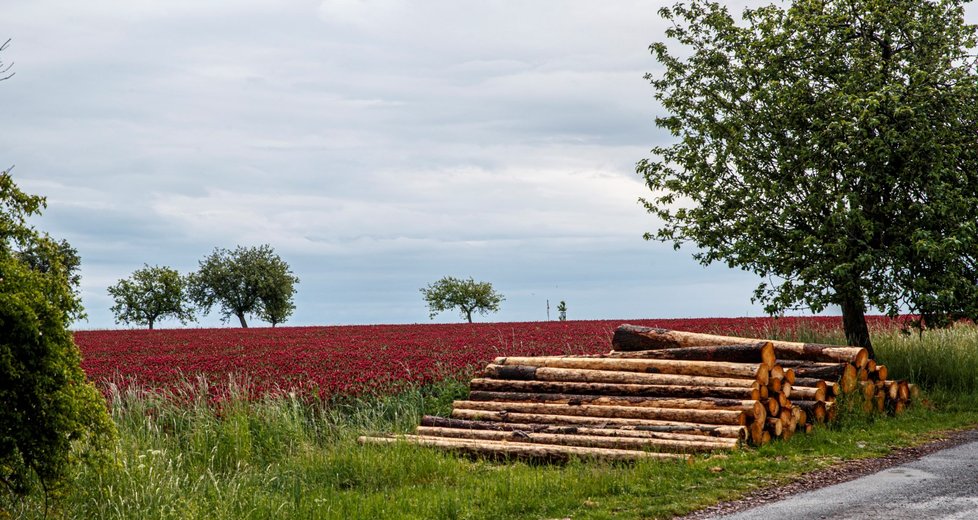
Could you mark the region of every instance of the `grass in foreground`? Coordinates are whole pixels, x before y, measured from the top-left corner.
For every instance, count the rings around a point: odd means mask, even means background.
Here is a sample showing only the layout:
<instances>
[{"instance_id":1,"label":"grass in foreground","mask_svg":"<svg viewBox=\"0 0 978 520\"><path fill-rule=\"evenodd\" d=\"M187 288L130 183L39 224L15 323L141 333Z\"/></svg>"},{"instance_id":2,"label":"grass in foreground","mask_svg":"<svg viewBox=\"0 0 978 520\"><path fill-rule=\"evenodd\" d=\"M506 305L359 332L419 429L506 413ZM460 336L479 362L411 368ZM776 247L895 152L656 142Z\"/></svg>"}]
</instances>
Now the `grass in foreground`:
<instances>
[{"instance_id":1,"label":"grass in foreground","mask_svg":"<svg viewBox=\"0 0 978 520\"><path fill-rule=\"evenodd\" d=\"M372 431L410 431L424 413L447 414L452 400L466 394L465 382L453 381L387 398L310 406L288 396L260 402L232 400L218 407L201 398L181 405L149 395L120 395L113 402L113 415L121 433L115 465L102 471L82 470L75 491L51 505L49 516L71 518L434 518L665 518L738 496L757 487L790 480L793 476L849 459L884 455L892 449L927 441L942 431L978 424L978 380L978 332L970 327L916 337L888 334L877 338L878 357L890 367L894 377L910 377L926 387L928 401L899 417L851 414L829 428L756 449L696 458L692 464L652 461L626 465L580 460L559 466L475 460L408 445L359 446L356 435ZM0 502L0 517L41 517L45 510L42 496L16 502Z\"/></svg>"}]
</instances>

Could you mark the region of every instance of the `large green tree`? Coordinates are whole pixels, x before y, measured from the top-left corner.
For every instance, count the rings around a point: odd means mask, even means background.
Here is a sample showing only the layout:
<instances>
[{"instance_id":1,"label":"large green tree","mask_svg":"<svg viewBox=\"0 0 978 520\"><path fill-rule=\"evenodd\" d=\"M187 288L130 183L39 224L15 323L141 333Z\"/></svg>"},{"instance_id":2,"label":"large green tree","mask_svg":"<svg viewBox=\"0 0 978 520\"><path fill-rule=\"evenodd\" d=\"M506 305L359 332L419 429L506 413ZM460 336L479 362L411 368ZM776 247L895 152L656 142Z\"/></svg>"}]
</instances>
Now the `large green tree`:
<instances>
[{"instance_id":1,"label":"large green tree","mask_svg":"<svg viewBox=\"0 0 978 520\"><path fill-rule=\"evenodd\" d=\"M818 312L833 304L841 308L848 343L872 348L864 316L868 309L919 314L924 325L942 325L955 318L978 315L978 80L975 57L976 29L964 23L962 0L796 0L783 9L774 5L746 10L738 23L719 2L691 1L660 10L675 48L657 42L650 47L663 68L648 77L666 114L655 121L674 136L673 143L652 148L653 157L637 164L652 194L642 201L662 224L645 238L699 247L694 257L703 263L720 262L754 272L766 280L753 294L771 313L803 307Z\"/></svg>"},{"instance_id":2,"label":"large green tree","mask_svg":"<svg viewBox=\"0 0 978 520\"><path fill-rule=\"evenodd\" d=\"M434 318L438 313L448 310L457 309L463 318L472 323L472 312L478 312L483 315L498 311L504 297L496 292L490 282L477 282L472 278L465 280L447 276L421 289L423 297L429 308L430 318Z\"/></svg>"},{"instance_id":3,"label":"large green tree","mask_svg":"<svg viewBox=\"0 0 978 520\"><path fill-rule=\"evenodd\" d=\"M116 317L117 322L131 323L146 325L152 330L159 319L173 318L185 323L194 319L194 311L188 300L186 281L174 268L144 265L146 266L133 272L129 278L120 280L114 285L107 289L115 304L110 308Z\"/></svg>"},{"instance_id":4,"label":"large green tree","mask_svg":"<svg viewBox=\"0 0 978 520\"><path fill-rule=\"evenodd\" d=\"M73 267L63 263L59 243L29 225L26 220L38 215L45 206L44 198L26 194L17 187L8 172L0 172L0 404L0 482L9 494L24 495L38 485L49 492L69 483L77 463L104 455L114 436L114 430L103 397L87 379L80 365L81 357L68 328L72 317L81 314L81 303L72 286ZM27 262L31 258L44 258L43 266Z\"/></svg>"},{"instance_id":5,"label":"large green tree","mask_svg":"<svg viewBox=\"0 0 978 520\"><path fill-rule=\"evenodd\" d=\"M295 286L300 281L291 271L289 265L278 256L268 244L249 248L240 246L233 250L218 249L199 263L199 270L190 277L189 292L192 299L207 313L215 304L221 307L222 317L226 322L233 316L238 318L242 327L247 327L246 315L257 315L275 325L286 320L294 309L293 299Z\"/></svg>"}]
</instances>

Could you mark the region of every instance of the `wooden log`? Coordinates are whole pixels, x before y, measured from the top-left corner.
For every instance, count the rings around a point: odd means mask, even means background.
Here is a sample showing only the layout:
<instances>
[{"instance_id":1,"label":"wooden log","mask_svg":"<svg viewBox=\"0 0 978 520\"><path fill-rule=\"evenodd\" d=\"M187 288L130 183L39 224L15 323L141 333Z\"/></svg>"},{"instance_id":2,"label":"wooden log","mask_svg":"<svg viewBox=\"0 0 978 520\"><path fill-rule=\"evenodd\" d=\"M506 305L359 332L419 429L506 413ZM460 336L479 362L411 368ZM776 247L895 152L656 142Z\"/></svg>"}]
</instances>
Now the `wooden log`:
<instances>
[{"instance_id":1,"label":"wooden log","mask_svg":"<svg viewBox=\"0 0 978 520\"><path fill-rule=\"evenodd\" d=\"M920 396L916 386L910 384L905 380L900 380L898 383L898 399L906 401L919 399Z\"/></svg>"},{"instance_id":2,"label":"wooden log","mask_svg":"<svg viewBox=\"0 0 978 520\"><path fill-rule=\"evenodd\" d=\"M793 401L793 405L804 411L808 417L809 421L807 422L820 423L824 423L827 419L827 411L825 401L809 400L798 400Z\"/></svg>"},{"instance_id":3,"label":"wooden log","mask_svg":"<svg viewBox=\"0 0 978 520\"><path fill-rule=\"evenodd\" d=\"M661 459L675 459L692 461L692 456L683 454L654 452L649 451L545 445L526 443L442 438L411 435L401 435L388 437L378 437L362 436L357 439L360 444L388 444L402 442L451 450L472 455L517 457L538 460L567 460L574 457L624 461L630 461L648 458Z\"/></svg>"},{"instance_id":4,"label":"wooden log","mask_svg":"<svg viewBox=\"0 0 978 520\"><path fill-rule=\"evenodd\" d=\"M780 438L784 432L784 428L782 420L779 418L768 417L766 425L767 423L766 431L770 432L773 437Z\"/></svg>"},{"instance_id":5,"label":"wooden log","mask_svg":"<svg viewBox=\"0 0 978 520\"><path fill-rule=\"evenodd\" d=\"M764 401L767 409L767 415L773 416L777 415L780 411L781 406L779 400L775 398L769 398Z\"/></svg>"},{"instance_id":6,"label":"wooden log","mask_svg":"<svg viewBox=\"0 0 978 520\"><path fill-rule=\"evenodd\" d=\"M792 387L792 397L797 400L801 400L826 401L826 388L810 387Z\"/></svg>"},{"instance_id":7,"label":"wooden log","mask_svg":"<svg viewBox=\"0 0 978 520\"><path fill-rule=\"evenodd\" d=\"M688 376L700 376L726 378L743 378L756 380L761 384L767 383L771 369L766 365L755 363L737 363L710 361L700 361L645 359L574 357L564 356L539 356L535 357L497 357L494 361L495 365L547 368L578 369L605 371L632 372L651 374L668 374Z\"/></svg>"},{"instance_id":8,"label":"wooden log","mask_svg":"<svg viewBox=\"0 0 978 520\"><path fill-rule=\"evenodd\" d=\"M482 421L492 421L504 423L533 423L559 425L582 425L608 428L627 429L631 428L651 431L685 433L685 434L746 439L747 431L746 426L713 425L672 421L581 416L540 414L497 411L454 409L451 413L452 418Z\"/></svg>"},{"instance_id":9,"label":"wooden log","mask_svg":"<svg viewBox=\"0 0 978 520\"><path fill-rule=\"evenodd\" d=\"M826 390L828 396L829 394L829 388L830 382L821 379L811 378L796 378L793 386L804 387L822 388ZM830 383L834 385L836 383Z\"/></svg>"},{"instance_id":10,"label":"wooden log","mask_svg":"<svg viewBox=\"0 0 978 520\"><path fill-rule=\"evenodd\" d=\"M613 351L607 356L617 358L664 359L732 362L741 363L759 363L770 367L774 365L776 359L773 344L766 341L734 345L702 346L653 350L621 351Z\"/></svg>"},{"instance_id":11,"label":"wooden log","mask_svg":"<svg viewBox=\"0 0 978 520\"><path fill-rule=\"evenodd\" d=\"M793 368L782 368L784 375L784 380L790 384L795 384L797 376Z\"/></svg>"},{"instance_id":12,"label":"wooden log","mask_svg":"<svg viewBox=\"0 0 978 520\"><path fill-rule=\"evenodd\" d=\"M752 422L749 428L749 443L758 446L763 444L763 437L767 420Z\"/></svg>"},{"instance_id":13,"label":"wooden log","mask_svg":"<svg viewBox=\"0 0 978 520\"><path fill-rule=\"evenodd\" d=\"M523 432L597 436L608 437L625 437L701 441L705 438L717 443L731 447L737 447L742 439L735 438L688 434L669 430L665 431L650 430L632 426L608 427L545 424L537 423L506 423L490 421L477 421L431 416L423 416L420 426L440 428L479 430L488 430L504 432Z\"/></svg>"},{"instance_id":14,"label":"wooden log","mask_svg":"<svg viewBox=\"0 0 978 520\"><path fill-rule=\"evenodd\" d=\"M592 417L644 419L722 425L745 425L747 414L741 410L713 410L616 406L570 405L514 402L462 401L455 401L452 407L456 410L461 409L555 415L587 416Z\"/></svg>"},{"instance_id":15,"label":"wooden log","mask_svg":"<svg viewBox=\"0 0 978 520\"><path fill-rule=\"evenodd\" d=\"M433 437L473 439L478 440L520 442L527 443L600 448L678 452L703 452L734 449L736 444L731 445L723 440L702 436L696 441L662 438L612 437L575 434L559 434L540 432L527 432L519 431L509 432L485 430L457 429L420 426L417 430L418 435Z\"/></svg>"},{"instance_id":16,"label":"wooden log","mask_svg":"<svg viewBox=\"0 0 978 520\"><path fill-rule=\"evenodd\" d=\"M703 385L713 387L737 387L754 388L758 382L751 379L698 376L671 374L655 374L601 370L579 369L490 364L483 370L484 376L500 379L551 381L573 382L666 385L671 384L689 386Z\"/></svg>"},{"instance_id":17,"label":"wooden log","mask_svg":"<svg viewBox=\"0 0 978 520\"><path fill-rule=\"evenodd\" d=\"M886 380L889 374L888 369L885 365L878 365L874 377L878 380Z\"/></svg>"},{"instance_id":18,"label":"wooden log","mask_svg":"<svg viewBox=\"0 0 978 520\"><path fill-rule=\"evenodd\" d=\"M700 346L729 345L770 341L774 346L776 358L780 360L800 359L804 360L837 362L842 361L852 363L859 367L865 366L869 359L867 350L863 348L769 340L712 335L630 325L621 325L616 330L612 341L614 350L623 351L646 350Z\"/></svg>"},{"instance_id":19,"label":"wooden log","mask_svg":"<svg viewBox=\"0 0 978 520\"><path fill-rule=\"evenodd\" d=\"M677 397L700 398L708 397L750 400L761 399L760 387L756 384L751 387L724 387L702 386L626 384L581 382L526 381L480 378L475 378L470 383L470 390L476 391L532 392L622 396L653 397Z\"/></svg>"},{"instance_id":20,"label":"wooden log","mask_svg":"<svg viewBox=\"0 0 978 520\"><path fill-rule=\"evenodd\" d=\"M893 415L900 415L905 412L908 401L902 400L898 400L893 402Z\"/></svg>"},{"instance_id":21,"label":"wooden log","mask_svg":"<svg viewBox=\"0 0 978 520\"><path fill-rule=\"evenodd\" d=\"M708 398L675 398L653 397L623 396L611 396L567 394L471 391L469 397L470 401L493 401L526 402L572 405L629 406L667 408L718 410L738 410L746 412L749 416L754 417L767 413L764 406L759 400L743 400Z\"/></svg>"},{"instance_id":22,"label":"wooden log","mask_svg":"<svg viewBox=\"0 0 978 520\"><path fill-rule=\"evenodd\" d=\"M884 381L884 390L886 394L888 400L897 400L899 396L899 381Z\"/></svg>"},{"instance_id":23,"label":"wooden log","mask_svg":"<svg viewBox=\"0 0 978 520\"><path fill-rule=\"evenodd\" d=\"M794 372L796 379L801 378L813 378L827 380L837 381L843 376L847 363L821 363L806 361L779 360L778 364L785 368L791 368Z\"/></svg>"},{"instance_id":24,"label":"wooden log","mask_svg":"<svg viewBox=\"0 0 978 520\"><path fill-rule=\"evenodd\" d=\"M810 422L807 412L803 409L797 406L795 407L798 411L797 428L802 431L804 430L804 426Z\"/></svg>"}]
</instances>

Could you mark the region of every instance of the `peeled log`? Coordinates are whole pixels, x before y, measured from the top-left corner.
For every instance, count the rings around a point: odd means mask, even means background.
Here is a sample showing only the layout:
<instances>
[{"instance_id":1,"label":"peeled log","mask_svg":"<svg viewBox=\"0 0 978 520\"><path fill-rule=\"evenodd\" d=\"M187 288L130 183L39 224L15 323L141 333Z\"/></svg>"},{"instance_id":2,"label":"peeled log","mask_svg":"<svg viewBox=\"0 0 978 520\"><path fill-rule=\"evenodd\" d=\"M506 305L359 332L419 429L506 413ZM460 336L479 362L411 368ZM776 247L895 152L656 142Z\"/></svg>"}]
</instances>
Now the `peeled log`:
<instances>
[{"instance_id":1,"label":"peeled log","mask_svg":"<svg viewBox=\"0 0 978 520\"><path fill-rule=\"evenodd\" d=\"M703 437L694 441L674 439L594 436L574 434L560 434L516 431L510 432L483 430L439 428L422 426L417 429L417 435L433 437L529 443L568 446L638 450L652 449L658 451L683 452L699 452L734 449L734 445L707 437Z\"/></svg>"},{"instance_id":2,"label":"peeled log","mask_svg":"<svg viewBox=\"0 0 978 520\"><path fill-rule=\"evenodd\" d=\"M613 339L613 349L622 351L651 350L700 346L730 345L768 341L759 339L712 335L629 325L621 325L616 329ZM864 348L770 340L774 347L776 358L780 360L789 360L793 359L836 362L843 361L852 363L859 367L864 367L869 360L868 351Z\"/></svg>"},{"instance_id":3,"label":"peeled log","mask_svg":"<svg viewBox=\"0 0 978 520\"><path fill-rule=\"evenodd\" d=\"M622 429L633 428L651 431L684 433L694 435L735 438L742 439L746 438L747 430L745 426L716 425L671 421L562 415L537 414L479 410L454 409L451 413L452 418L482 421L494 421L506 423L537 423L559 425L582 425Z\"/></svg>"},{"instance_id":4,"label":"peeled log","mask_svg":"<svg viewBox=\"0 0 978 520\"><path fill-rule=\"evenodd\" d=\"M455 401L454 410L466 409L473 410L559 415L639 419L725 425L746 425L746 413L740 410L709 410L662 408L615 406L570 405L512 402Z\"/></svg>"},{"instance_id":5,"label":"peeled log","mask_svg":"<svg viewBox=\"0 0 978 520\"><path fill-rule=\"evenodd\" d=\"M755 380L766 385L770 368L766 365L755 363L737 363L710 361L667 360L655 359L603 358L554 356L540 356L536 357L499 357L494 360L495 365L522 366L609 371L619 371L652 374L666 374L731 378L746 378Z\"/></svg>"},{"instance_id":6,"label":"peeled log","mask_svg":"<svg viewBox=\"0 0 978 520\"><path fill-rule=\"evenodd\" d=\"M505 456L544 460L567 460L572 457L598 458L608 460L630 461L648 458L692 460L691 456L682 454L600 448L589 448L570 446L559 446L524 443L441 438L410 435L401 435L394 437L374 437L362 436L358 438L358 443L388 444L402 442L451 450L472 455Z\"/></svg>"},{"instance_id":7,"label":"peeled log","mask_svg":"<svg viewBox=\"0 0 978 520\"><path fill-rule=\"evenodd\" d=\"M754 417L765 414L765 409L759 400L742 400L707 398L696 398L692 399L652 397L586 395L566 394L503 392L471 391L469 397L470 401L493 401L526 402L571 405L626 406L687 409L719 410L719 409L744 411L750 416Z\"/></svg>"},{"instance_id":8,"label":"peeled log","mask_svg":"<svg viewBox=\"0 0 978 520\"><path fill-rule=\"evenodd\" d=\"M470 382L471 391L535 392L621 396L661 397L680 397L697 398L710 397L749 400L759 399L761 394L758 384L751 387L724 387L702 386L629 384L549 381L529 381L477 378Z\"/></svg>"},{"instance_id":9,"label":"peeled log","mask_svg":"<svg viewBox=\"0 0 978 520\"><path fill-rule=\"evenodd\" d=\"M757 363L772 366L776 358L773 344L767 341L762 342L733 345L703 346L676 348L669 348L654 350L622 351L613 351L607 356L615 358L659 359L688 360L735 362L740 363Z\"/></svg>"},{"instance_id":10,"label":"peeled log","mask_svg":"<svg viewBox=\"0 0 978 520\"><path fill-rule=\"evenodd\" d=\"M670 374L653 374L600 370L539 367L520 365L508 365L490 364L483 371L484 376L500 379L578 382L589 382L664 385L668 384L691 386L700 385L716 387L739 387L754 388L758 381L747 379L727 378Z\"/></svg>"},{"instance_id":11,"label":"peeled log","mask_svg":"<svg viewBox=\"0 0 978 520\"><path fill-rule=\"evenodd\" d=\"M729 447L735 447L739 445L741 440L737 438L719 437L681 433L670 431L658 431L631 426L611 427L606 428L585 426L530 423L504 423L489 421L476 421L430 416L423 416L420 426L443 428L477 430L488 430L504 432L520 432L599 436L606 437L623 437L701 441L708 439L713 442Z\"/></svg>"}]
</instances>

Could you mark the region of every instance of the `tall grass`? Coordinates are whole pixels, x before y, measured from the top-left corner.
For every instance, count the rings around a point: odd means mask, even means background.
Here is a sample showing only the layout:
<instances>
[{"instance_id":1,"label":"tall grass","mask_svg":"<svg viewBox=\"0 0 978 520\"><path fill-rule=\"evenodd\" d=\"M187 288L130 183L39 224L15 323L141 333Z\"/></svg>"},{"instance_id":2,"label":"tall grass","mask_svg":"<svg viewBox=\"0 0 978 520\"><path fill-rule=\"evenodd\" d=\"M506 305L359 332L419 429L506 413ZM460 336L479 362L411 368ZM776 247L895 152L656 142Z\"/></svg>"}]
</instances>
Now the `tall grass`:
<instances>
[{"instance_id":1,"label":"tall grass","mask_svg":"<svg viewBox=\"0 0 978 520\"><path fill-rule=\"evenodd\" d=\"M961 324L948 329L926 331L922 334L916 333L905 334L895 331L878 335L874 343L877 360L888 367L890 378L907 379L925 389L933 391L940 390L957 393L973 394L978 392L978 326Z\"/></svg>"}]
</instances>

